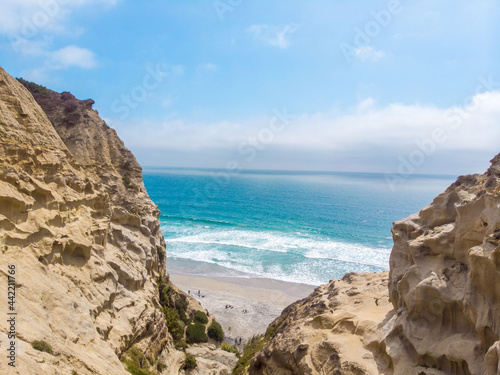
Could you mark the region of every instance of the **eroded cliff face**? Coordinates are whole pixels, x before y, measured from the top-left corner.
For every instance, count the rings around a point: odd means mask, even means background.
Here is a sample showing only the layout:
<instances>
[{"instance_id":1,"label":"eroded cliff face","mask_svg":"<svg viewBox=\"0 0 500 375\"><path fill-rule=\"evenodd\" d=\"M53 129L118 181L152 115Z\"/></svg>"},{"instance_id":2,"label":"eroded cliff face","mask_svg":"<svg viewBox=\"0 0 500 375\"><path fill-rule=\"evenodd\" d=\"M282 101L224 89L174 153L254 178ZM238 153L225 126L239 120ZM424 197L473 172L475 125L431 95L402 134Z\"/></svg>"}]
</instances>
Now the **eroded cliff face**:
<instances>
[{"instance_id":1,"label":"eroded cliff face","mask_svg":"<svg viewBox=\"0 0 500 375\"><path fill-rule=\"evenodd\" d=\"M391 255L389 276L369 274L348 275L343 279L318 288L311 296L288 307L269 329L248 369L240 373L261 374L416 374L500 375L500 154L493 159L490 169L483 175L462 176L419 213L393 224L394 245Z\"/></svg>"},{"instance_id":2,"label":"eroded cliff face","mask_svg":"<svg viewBox=\"0 0 500 375\"><path fill-rule=\"evenodd\" d=\"M393 313L387 295L388 272L365 274L347 274L343 279L318 287L310 296L287 307L279 318L271 324L263 341L263 350L256 355L249 368L249 374L279 374L288 375L311 374L338 375L357 374L377 374L378 365L383 366L391 360L381 355L384 350L379 346L383 336L383 324Z\"/></svg>"},{"instance_id":3,"label":"eroded cliff face","mask_svg":"<svg viewBox=\"0 0 500 375\"><path fill-rule=\"evenodd\" d=\"M7 294L7 265L16 265L17 356L15 369L7 367L6 355L0 355L1 372L7 371L20 374L71 374L73 370L80 374L128 374L119 357L134 345L154 363L161 361L176 374L184 357L183 353L175 351L158 300L157 280L165 265L165 243L160 230L157 207L150 200L143 186L141 168L114 131L107 126L92 108L93 101L79 101L68 93L59 94L36 86L28 86L43 109L22 85L0 68L0 266L0 292L5 301ZM40 339L51 345L53 355L32 349L30 343ZM7 348L6 325L2 323L0 337L2 348ZM7 317L7 306L5 302L1 304L2 317Z\"/></svg>"},{"instance_id":4,"label":"eroded cliff face","mask_svg":"<svg viewBox=\"0 0 500 375\"><path fill-rule=\"evenodd\" d=\"M406 363L415 363L453 374L500 374L500 155L492 159L492 165L486 174L461 177L418 214L396 223L393 228L394 246L391 254L389 291L397 316L391 324L392 332L386 339L389 348L396 348L388 353L393 359L395 368L405 368Z\"/></svg>"}]
</instances>

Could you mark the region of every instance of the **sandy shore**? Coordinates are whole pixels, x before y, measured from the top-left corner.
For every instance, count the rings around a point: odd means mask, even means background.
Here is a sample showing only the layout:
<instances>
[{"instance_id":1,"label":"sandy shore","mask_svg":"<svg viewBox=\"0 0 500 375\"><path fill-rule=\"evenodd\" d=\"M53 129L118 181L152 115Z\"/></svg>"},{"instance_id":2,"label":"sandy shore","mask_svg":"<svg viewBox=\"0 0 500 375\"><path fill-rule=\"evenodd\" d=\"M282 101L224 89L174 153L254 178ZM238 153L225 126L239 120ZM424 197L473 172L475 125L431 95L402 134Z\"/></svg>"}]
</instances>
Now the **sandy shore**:
<instances>
[{"instance_id":1,"label":"sandy shore","mask_svg":"<svg viewBox=\"0 0 500 375\"><path fill-rule=\"evenodd\" d=\"M214 315L223 328L226 335L226 341L235 344L235 338L243 338L242 345L255 334L264 333L268 325L279 316L284 308L295 301L305 297L313 291L314 287L309 285L290 283L260 278L212 277L196 276L179 273L173 270L168 270L172 281L180 289L198 299L204 308ZM198 289L204 297L197 297ZM225 307L230 304L232 308ZM249 311L245 314L243 310Z\"/></svg>"}]
</instances>

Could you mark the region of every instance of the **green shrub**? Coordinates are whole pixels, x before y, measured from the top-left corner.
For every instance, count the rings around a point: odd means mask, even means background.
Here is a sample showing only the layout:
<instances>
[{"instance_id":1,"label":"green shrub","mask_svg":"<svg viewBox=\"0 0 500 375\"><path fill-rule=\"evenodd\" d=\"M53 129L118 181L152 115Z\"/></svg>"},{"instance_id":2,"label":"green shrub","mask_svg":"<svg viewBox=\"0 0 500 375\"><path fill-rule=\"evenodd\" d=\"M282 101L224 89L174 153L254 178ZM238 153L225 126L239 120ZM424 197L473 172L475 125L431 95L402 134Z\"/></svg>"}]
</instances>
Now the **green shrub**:
<instances>
[{"instance_id":1,"label":"green shrub","mask_svg":"<svg viewBox=\"0 0 500 375\"><path fill-rule=\"evenodd\" d=\"M138 349L136 347L132 347L126 352L122 358L122 362L126 365L127 371L133 375L155 375L151 372L146 368L147 364L147 361L143 353Z\"/></svg>"},{"instance_id":2,"label":"green shrub","mask_svg":"<svg viewBox=\"0 0 500 375\"><path fill-rule=\"evenodd\" d=\"M145 363L145 357L143 353L137 348L135 347L131 347L125 354L129 359L137 363L138 366L142 368Z\"/></svg>"},{"instance_id":3,"label":"green shrub","mask_svg":"<svg viewBox=\"0 0 500 375\"><path fill-rule=\"evenodd\" d=\"M194 312L194 321L203 324L207 324L208 322L208 318L205 312L198 310Z\"/></svg>"},{"instance_id":4,"label":"green shrub","mask_svg":"<svg viewBox=\"0 0 500 375\"><path fill-rule=\"evenodd\" d=\"M170 297L171 287L169 284L170 283L163 278L160 278L158 283L159 293L159 299L161 306L166 307L171 307L171 301Z\"/></svg>"},{"instance_id":5,"label":"green shrub","mask_svg":"<svg viewBox=\"0 0 500 375\"><path fill-rule=\"evenodd\" d=\"M186 295L182 294L176 293L176 297L174 303L175 308L178 310L185 310L185 312L188 308L189 303L187 298Z\"/></svg>"},{"instance_id":6,"label":"green shrub","mask_svg":"<svg viewBox=\"0 0 500 375\"><path fill-rule=\"evenodd\" d=\"M160 262L161 263L163 263L165 259L166 255L165 252L161 246L156 246L157 251Z\"/></svg>"},{"instance_id":7,"label":"green shrub","mask_svg":"<svg viewBox=\"0 0 500 375\"><path fill-rule=\"evenodd\" d=\"M191 321L186 314L189 303L186 296L178 292L170 283L170 279L168 275L160 275L158 282L158 286L159 302L163 309L167 323L168 329L172 336L175 342L183 339L185 326L192 322ZM206 319L202 311L199 311L204 318Z\"/></svg>"},{"instance_id":8,"label":"green shrub","mask_svg":"<svg viewBox=\"0 0 500 375\"><path fill-rule=\"evenodd\" d=\"M185 325L179 316L178 312L174 309L169 308L164 306L164 312L167 323L168 329L174 340L177 341L183 339L184 335L184 329Z\"/></svg>"},{"instance_id":9,"label":"green shrub","mask_svg":"<svg viewBox=\"0 0 500 375\"><path fill-rule=\"evenodd\" d=\"M187 317L186 312L184 309L181 309L177 310L181 321L183 321L186 325L190 323L190 319Z\"/></svg>"},{"instance_id":10,"label":"green shrub","mask_svg":"<svg viewBox=\"0 0 500 375\"><path fill-rule=\"evenodd\" d=\"M266 341L265 337L262 334L257 336L253 336L250 340L245 346L242 356L239 359L233 371L233 375L239 375L244 373L246 368L250 363L252 359L258 352L262 350Z\"/></svg>"},{"instance_id":11,"label":"green shrub","mask_svg":"<svg viewBox=\"0 0 500 375\"><path fill-rule=\"evenodd\" d=\"M160 373L164 371L167 367L163 362L159 361L158 362L156 367L158 372L160 372Z\"/></svg>"},{"instance_id":12,"label":"green shrub","mask_svg":"<svg viewBox=\"0 0 500 375\"><path fill-rule=\"evenodd\" d=\"M43 352L48 352L46 353L52 354L52 349L50 345L44 341L40 341L36 340L32 342L32 347L36 350Z\"/></svg>"},{"instance_id":13,"label":"green shrub","mask_svg":"<svg viewBox=\"0 0 500 375\"><path fill-rule=\"evenodd\" d=\"M231 345L225 342L223 342L221 346L221 349L225 351L230 353L234 353L238 355L239 357L239 351L237 347L235 345Z\"/></svg>"},{"instance_id":14,"label":"green shrub","mask_svg":"<svg viewBox=\"0 0 500 375\"><path fill-rule=\"evenodd\" d=\"M130 361L126 361L123 363L125 363L127 367L127 371L133 375L155 375L155 374L146 369L141 368L139 367L134 363Z\"/></svg>"},{"instance_id":15,"label":"green shrub","mask_svg":"<svg viewBox=\"0 0 500 375\"><path fill-rule=\"evenodd\" d=\"M175 343L175 349L180 351L184 351L188 346L188 345L185 340L181 339Z\"/></svg>"},{"instance_id":16,"label":"green shrub","mask_svg":"<svg viewBox=\"0 0 500 375\"><path fill-rule=\"evenodd\" d=\"M73 370L72 373L72 375L78 375L78 373L77 372Z\"/></svg>"},{"instance_id":17,"label":"green shrub","mask_svg":"<svg viewBox=\"0 0 500 375\"><path fill-rule=\"evenodd\" d=\"M198 322L191 324L187 327L186 334L186 340L188 344L209 342L208 341L208 337L205 332L205 325L202 324Z\"/></svg>"},{"instance_id":18,"label":"green shrub","mask_svg":"<svg viewBox=\"0 0 500 375\"><path fill-rule=\"evenodd\" d=\"M27 88L30 92L40 94L44 96L46 96L50 95L50 90L45 87L23 79L24 78L17 78L17 80Z\"/></svg>"},{"instance_id":19,"label":"green shrub","mask_svg":"<svg viewBox=\"0 0 500 375\"><path fill-rule=\"evenodd\" d=\"M288 314L278 322L278 323L274 325L269 327L264 335L253 336L245 346L243 352L240 357L232 373L234 375L239 375L245 373L245 369L250 363L257 353L261 351L266 343L274 336L276 331L280 328L283 322L287 318Z\"/></svg>"},{"instance_id":20,"label":"green shrub","mask_svg":"<svg viewBox=\"0 0 500 375\"><path fill-rule=\"evenodd\" d=\"M209 337L217 341L222 341L224 334L222 328L220 324L214 320L213 320L209 327L208 328L207 332Z\"/></svg>"},{"instance_id":21,"label":"green shrub","mask_svg":"<svg viewBox=\"0 0 500 375\"><path fill-rule=\"evenodd\" d=\"M195 369L197 366L196 359L193 355L186 353L185 354L185 359L183 364L182 369L187 370L191 369Z\"/></svg>"}]
</instances>

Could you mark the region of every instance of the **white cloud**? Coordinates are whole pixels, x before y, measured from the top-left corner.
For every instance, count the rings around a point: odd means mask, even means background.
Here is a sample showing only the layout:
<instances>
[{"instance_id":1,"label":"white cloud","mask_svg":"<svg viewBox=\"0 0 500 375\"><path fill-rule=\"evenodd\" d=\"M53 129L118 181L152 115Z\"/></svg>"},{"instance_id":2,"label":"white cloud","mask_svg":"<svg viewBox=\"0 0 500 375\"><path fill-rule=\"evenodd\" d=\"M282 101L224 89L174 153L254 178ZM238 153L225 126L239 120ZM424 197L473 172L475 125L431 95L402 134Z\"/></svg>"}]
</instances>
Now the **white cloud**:
<instances>
[{"instance_id":1,"label":"white cloud","mask_svg":"<svg viewBox=\"0 0 500 375\"><path fill-rule=\"evenodd\" d=\"M31 37L38 32L40 27L47 28L51 28L56 18L61 17L62 13L60 6L57 12L51 12L50 17L47 13L41 6L39 0L19 0L17 1L2 1L2 12L0 12L0 33L21 33L23 37L27 38Z\"/></svg>"},{"instance_id":2,"label":"white cloud","mask_svg":"<svg viewBox=\"0 0 500 375\"><path fill-rule=\"evenodd\" d=\"M300 26L292 23L282 27L266 25L253 25L247 28L247 32L257 39L267 44L278 47L284 49L288 48L291 43L287 40L288 36L296 31Z\"/></svg>"},{"instance_id":3,"label":"white cloud","mask_svg":"<svg viewBox=\"0 0 500 375\"><path fill-rule=\"evenodd\" d=\"M96 67L97 63L95 55L91 50L74 45L70 45L53 52L50 54L50 58L54 67L57 68L78 67L88 69Z\"/></svg>"},{"instance_id":4,"label":"white cloud","mask_svg":"<svg viewBox=\"0 0 500 375\"><path fill-rule=\"evenodd\" d=\"M164 108L168 108L170 107L176 102L178 98L176 97L169 96L164 98L161 101L161 106Z\"/></svg>"},{"instance_id":5,"label":"white cloud","mask_svg":"<svg viewBox=\"0 0 500 375\"><path fill-rule=\"evenodd\" d=\"M358 59L365 62L375 62L385 57L386 56L385 52L381 51L382 50L377 50L371 46L363 46L355 49L353 56Z\"/></svg>"},{"instance_id":6,"label":"white cloud","mask_svg":"<svg viewBox=\"0 0 500 375\"><path fill-rule=\"evenodd\" d=\"M400 158L420 148L417 144L432 143L433 153L447 156L442 160L447 160L455 166L466 165L472 154L495 156L500 139L500 90L475 95L473 100L460 107L439 108L431 105L417 105L391 104L379 109L371 98L361 101L355 108L343 113L336 111L327 114L323 113L297 116L279 132L275 133L270 142L261 144L263 151L257 150L261 157L260 161L269 164L253 164L249 167L281 168L286 158L299 157L309 160L307 168L315 169L315 163L322 165L318 169L341 169L345 166L338 161L350 161L353 157L358 158L359 170L370 168L383 172L396 168ZM247 157L237 153L240 146L250 140L256 141L263 129L270 129L271 113L269 117L245 122L189 123L179 120L160 123L125 124L115 123L119 128L120 135L132 149L163 151L202 155L207 163L219 154L234 155L243 161ZM266 152L274 155L272 160L265 156ZM416 170L420 173L429 171Z\"/></svg>"},{"instance_id":7,"label":"white cloud","mask_svg":"<svg viewBox=\"0 0 500 375\"><path fill-rule=\"evenodd\" d=\"M24 45L23 53L37 56L41 61L38 67L30 70L25 70L21 71L21 76L26 79L38 83L48 85L51 81L51 72L72 67L87 69L91 69L97 67L98 63L94 52L88 49L74 45L67 46L54 51L45 51L34 41Z\"/></svg>"},{"instance_id":8,"label":"white cloud","mask_svg":"<svg viewBox=\"0 0 500 375\"><path fill-rule=\"evenodd\" d=\"M37 57L38 68L28 71L23 71L24 76L46 82L50 81L50 71L70 67L75 67L89 69L97 66L97 59L94 53L88 49L73 45L55 49L54 44L54 39L61 35L65 37L77 37L83 33L84 29L75 23L71 16L77 11L82 11L86 7L97 7L104 9L115 6L120 0L18 0L14 1L2 1L0 16L0 35L6 36L13 51L27 57Z\"/></svg>"},{"instance_id":9,"label":"white cloud","mask_svg":"<svg viewBox=\"0 0 500 375\"><path fill-rule=\"evenodd\" d=\"M36 0L16 0L14 1L2 1L1 5L0 20L0 33L19 36L28 39L32 39L42 32L52 32L67 33L69 26L67 22L70 14L78 8L85 6L113 7L120 1L118 0L76 0L72 1L62 0L48 0L44 1Z\"/></svg>"},{"instance_id":10,"label":"white cloud","mask_svg":"<svg viewBox=\"0 0 500 375\"><path fill-rule=\"evenodd\" d=\"M368 111L372 109L373 108L375 103L373 99L371 98L367 98L359 103L357 107L358 114L359 113L363 113Z\"/></svg>"},{"instance_id":11,"label":"white cloud","mask_svg":"<svg viewBox=\"0 0 500 375\"><path fill-rule=\"evenodd\" d=\"M42 38L38 39L27 39L20 37L12 37L11 42L11 46L14 51L21 54L26 56L37 57L43 56L49 50L52 43L52 38L46 36Z\"/></svg>"},{"instance_id":12,"label":"white cloud","mask_svg":"<svg viewBox=\"0 0 500 375\"><path fill-rule=\"evenodd\" d=\"M205 71L206 72L214 72L217 70L217 66L215 64L208 62L203 64L198 65L197 70L197 71L201 72Z\"/></svg>"}]
</instances>

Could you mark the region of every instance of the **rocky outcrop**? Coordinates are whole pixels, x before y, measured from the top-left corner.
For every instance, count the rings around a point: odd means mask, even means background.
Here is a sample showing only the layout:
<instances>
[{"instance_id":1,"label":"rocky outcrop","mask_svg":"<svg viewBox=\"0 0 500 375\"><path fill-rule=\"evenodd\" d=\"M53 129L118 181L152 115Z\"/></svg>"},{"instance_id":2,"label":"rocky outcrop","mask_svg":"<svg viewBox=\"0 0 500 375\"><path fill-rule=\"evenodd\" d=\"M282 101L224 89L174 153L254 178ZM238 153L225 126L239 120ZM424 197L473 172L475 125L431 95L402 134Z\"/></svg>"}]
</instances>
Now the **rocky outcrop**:
<instances>
[{"instance_id":1,"label":"rocky outcrop","mask_svg":"<svg viewBox=\"0 0 500 375\"><path fill-rule=\"evenodd\" d=\"M264 348L252 361L249 370L250 374L284 374L288 375L309 374L377 374L378 362L391 360L380 355L384 350L379 346L383 336L383 323L393 315L387 295L388 272L367 274L347 274L343 279L318 287L310 296L287 307L279 318L271 324L263 341Z\"/></svg>"},{"instance_id":2,"label":"rocky outcrop","mask_svg":"<svg viewBox=\"0 0 500 375\"><path fill-rule=\"evenodd\" d=\"M237 357L236 354L225 351L213 344L205 345L195 344L186 349L186 353L193 355L196 359L197 367L189 372L189 375L230 375L237 361Z\"/></svg>"},{"instance_id":3,"label":"rocky outcrop","mask_svg":"<svg viewBox=\"0 0 500 375\"><path fill-rule=\"evenodd\" d=\"M8 367L6 355L0 356L0 369L19 374L107 374L128 374L119 358L132 347L143 353L153 365L162 362L163 373L177 373L185 355L175 350L158 299L157 280L165 265L165 246L158 217L159 211L149 198L143 185L141 168L114 131L107 126L92 108L93 101L79 101L68 93L59 94L42 87L23 82L33 94L0 68L0 265L0 294L7 296L7 265L16 266L16 369ZM31 344L37 340L44 341L52 347L52 354L33 349ZM6 324L2 324L0 338L2 347L8 347ZM2 316L7 317L7 304L2 303Z\"/></svg>"},{"instance_id":4,"label":"rocky outcrop","mask_svg":"<svg viewBox=\"0 0 500 375\"><path fill-rule=\"evenodd\" d=\"M248 369L240 373L261 374L412 374L500 375L500 155L493 159L491 167L485 174L461 177L429 205L416 214L395 223L393 229L394 246L391 254L388 284L384 274L347 275L343 279L318 288L311 296L288 307L270 327Z\"/></svg>"},{"instance_id":5,"label":"rocky outcrop","mask_svg":"<svg viewBox=\"0 0 500 375\"><path fill-rule=\"evenodd\" d=\"M131 151L127 149L115 130L109 127L99 116L98 112L92 109L94 101L90 99L86 100L78 100L69 92L58 93L22 79L18 80L25 86L46 114L61 139L72 155L85 170L107 186L114 204L130 209L136 207L138 202L150 201L143 186L142 177L142 170ZM139 192L138 196L129 193Z\"/></svg>"},{"instance_id":6,"label":"rocky outcrop","mask_svg":"<svg viewBox=\"0 0 500 375\"><path fill-rule=\"evenodd\" d=\"M394 352L389 351L396 369L403 368L409 363L417 363L422 366L438 369L451 374L500 374L499 348L500 344L500 155L492 159L492 165L486 174L461 177L418 214L396 223L393 228L394 246L391 255L389 293L397 315L391 324L392 332L385 340L389 348L394 348Z\"/></svg>"}]
</instances>

